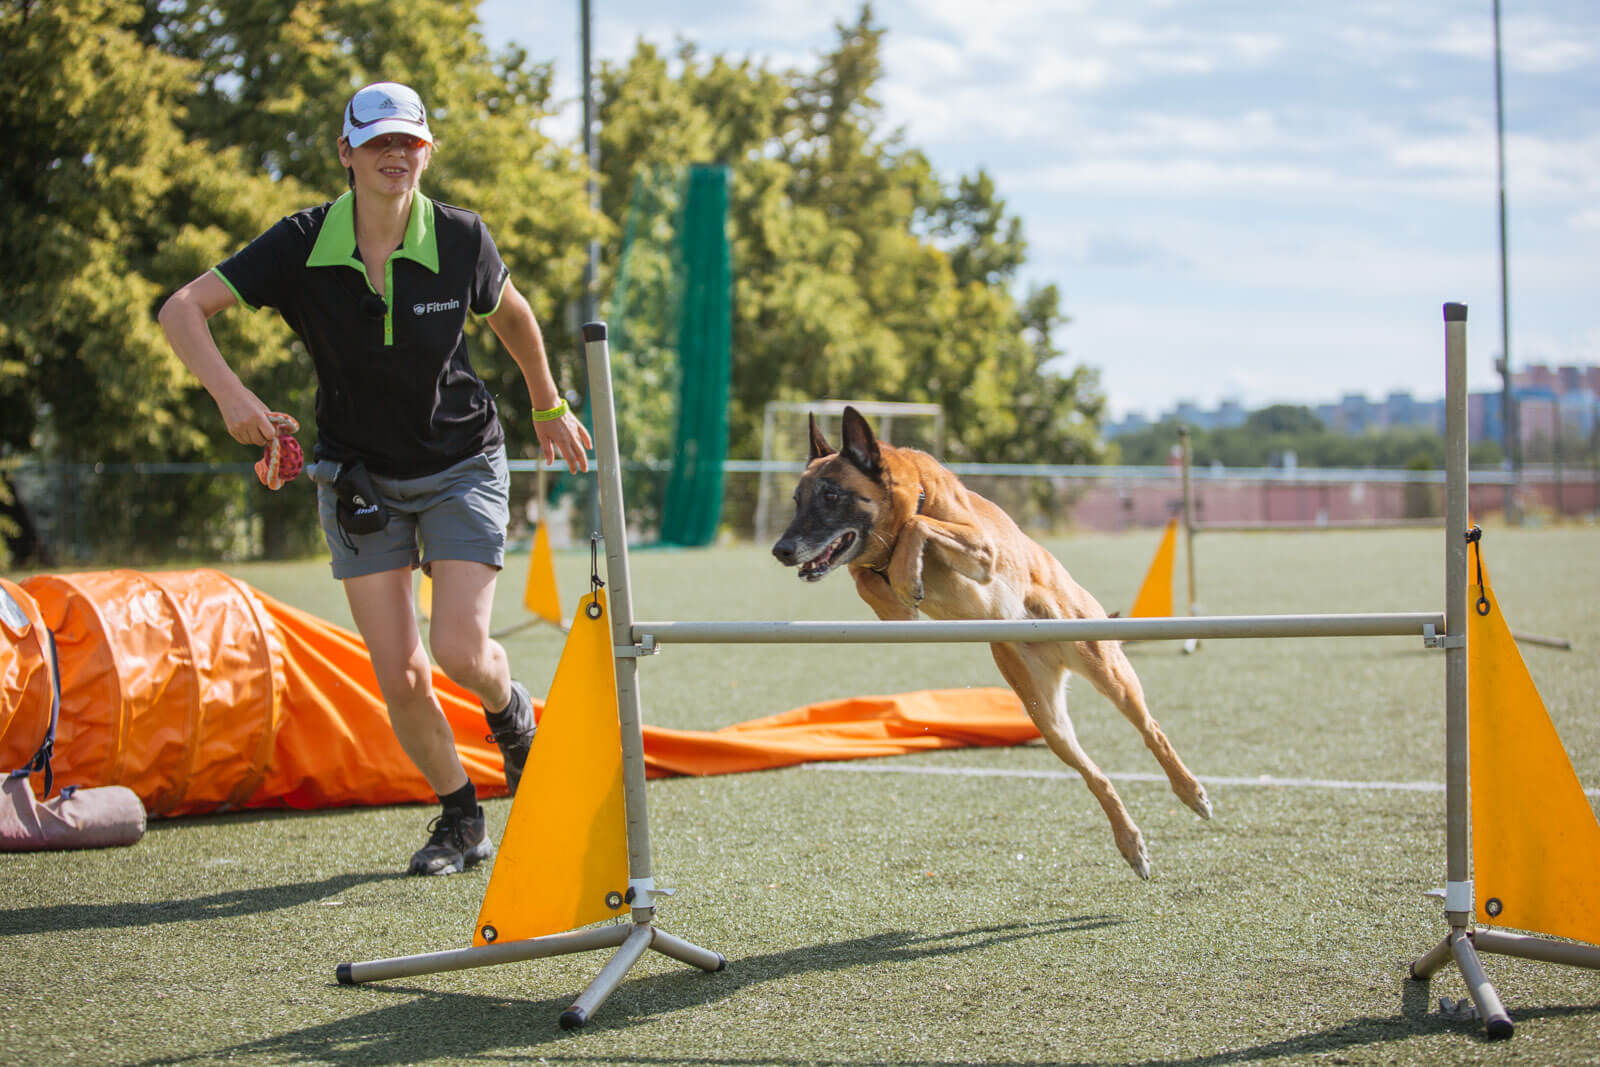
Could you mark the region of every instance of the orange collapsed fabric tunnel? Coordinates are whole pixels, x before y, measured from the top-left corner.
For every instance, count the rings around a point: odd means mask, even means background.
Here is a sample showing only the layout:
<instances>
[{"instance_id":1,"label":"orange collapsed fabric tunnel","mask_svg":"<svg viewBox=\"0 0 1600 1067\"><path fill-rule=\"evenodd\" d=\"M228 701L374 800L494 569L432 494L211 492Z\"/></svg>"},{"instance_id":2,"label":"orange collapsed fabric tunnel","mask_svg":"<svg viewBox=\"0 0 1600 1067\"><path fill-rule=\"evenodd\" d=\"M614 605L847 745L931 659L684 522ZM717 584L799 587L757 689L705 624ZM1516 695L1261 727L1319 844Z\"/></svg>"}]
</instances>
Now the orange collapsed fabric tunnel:
<instances>
[{"instance_id":1,"label":"orange collapsed fabric tunnel","mask_svg":"<svg viewBox=\"0 0 1600 1067\"><path fill-rule=\"evenodd\" d=\"M777 768L806 762L875 757L963 747L1018 745L1041 736L1011 690L1002 688L932 690L881 696L852 697L799 708L776 715L740 723L713 732L678 730L647 726L643 728L647 776L708 775Z\"/></svg>"},{"instance_id":2,"label":"orange collapsed fabric tunnel","mask_svg":"<svg viewBox=\"0 0 1600 1067\"><path fill-rule=\"evenodd\" d=\"M217 570L175 572L115 571L36 576L6 589L55 635L62 700L52 760L57 784L83 786L122 785L134 790L154 817L260 807L316 808L434 801L434 793L399 746L363 644L358 635L277 601ZM807 761L856 758L977 745L1015 745L1039 736L1010 690L989 687L834 700L710 732L644 727L645 755L650 776L719 774L779 767ZM0 629L0 774L27 764L47 735L49 694L40 681L37 637L26 640ZM435 669L432 680L466 771L482 797L504 795L503 764L476 699Z\"/></svg>"}]
</instances>

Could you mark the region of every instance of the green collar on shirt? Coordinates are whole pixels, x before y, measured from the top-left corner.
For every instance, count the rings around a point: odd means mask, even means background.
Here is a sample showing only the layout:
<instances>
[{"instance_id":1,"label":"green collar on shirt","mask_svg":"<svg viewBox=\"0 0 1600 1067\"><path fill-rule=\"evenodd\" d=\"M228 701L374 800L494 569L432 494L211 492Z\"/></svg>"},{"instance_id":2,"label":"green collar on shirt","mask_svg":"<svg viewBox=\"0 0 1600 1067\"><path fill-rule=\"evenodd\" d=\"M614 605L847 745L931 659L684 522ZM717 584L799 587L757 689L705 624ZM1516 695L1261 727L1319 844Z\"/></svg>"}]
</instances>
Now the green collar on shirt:
<instances>
[{"instance_id":1,"label":"green collar on shirt","mask_svg":"<svg viewBox=\"0 0 1600 1067\"><path fill-rule=\"evenodd\" d=\"M365 273L365 268L358 256L354 226L355 199L351 191L341 196L330 206L306 265L310 267L347 265ZM402 244L390 255L413 260L437 275L439 268L433 202L417 190L413 195L411 212Z\"/></svg>"}]
</instances>

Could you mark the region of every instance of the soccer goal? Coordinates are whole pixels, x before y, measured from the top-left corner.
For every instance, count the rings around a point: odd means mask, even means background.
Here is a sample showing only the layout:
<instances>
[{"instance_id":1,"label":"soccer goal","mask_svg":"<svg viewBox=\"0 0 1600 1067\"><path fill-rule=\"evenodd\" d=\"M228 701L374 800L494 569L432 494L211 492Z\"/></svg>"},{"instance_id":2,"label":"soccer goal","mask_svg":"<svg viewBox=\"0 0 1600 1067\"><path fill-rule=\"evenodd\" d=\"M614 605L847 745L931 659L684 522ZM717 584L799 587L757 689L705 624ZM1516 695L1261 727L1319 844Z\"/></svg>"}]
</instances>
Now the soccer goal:
<instances>
[{"instance_id":1,"label":"soccer goal","mask_svg":"<svg viewBox=\"0 0 1600 1067\"><path fill-rule=\"evenodd\" d=\"M804 469L809 453L809 416L815 415L823 434L838 448L840 419L846 406L854 407L869 420L878 439L889 444L920 449L942 458L944 434L944 413L940 404L862 400L819 400L798 402L770 401L764 407L760 475L755 520L755 535L758 542L772 540L787 520L786 504L794 476Z\"/></svg>"}]
</instances>

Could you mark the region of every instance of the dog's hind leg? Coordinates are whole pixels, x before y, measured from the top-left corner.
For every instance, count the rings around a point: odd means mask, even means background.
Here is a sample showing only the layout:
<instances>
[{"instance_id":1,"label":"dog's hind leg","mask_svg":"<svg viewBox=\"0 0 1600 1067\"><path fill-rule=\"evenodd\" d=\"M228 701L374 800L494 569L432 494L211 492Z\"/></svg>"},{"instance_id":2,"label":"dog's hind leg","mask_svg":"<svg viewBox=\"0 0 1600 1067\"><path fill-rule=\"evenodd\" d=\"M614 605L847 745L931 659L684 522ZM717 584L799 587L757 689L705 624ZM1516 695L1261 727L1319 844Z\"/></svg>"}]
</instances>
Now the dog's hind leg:
<instances>
[{"instance_id":1,"label":"dog's hind leg","mask_svg":"<svg viewBox=\"0 0 1600 1067\"><path fill-rule=\"evenodd\" d=\"M1114 704L1137 729L1165 772L1175 794L1188 806L1203 818L1210 819L1213 810L1204 787L1185 765L1158 724L1148 710L1139 680L1119 641L1079 642L1069 648L1069 665L1091 682L1098 691Z\"/></svg>"},{"instance_id":2,"label":"dog's hind leg","mask_svg":"<svg viewBox=\"0 0 1600 1067\"><path fill-rule=\"evenodd\" d=\"M991 644L992 655L1003 676L1021 699L1025 709L1052 751L1065 763L1081 775L1089 789L1100 803L1111 824L1118 849L1136 873L1147 880L1150 875L1150 864L1142 833L1132 819L1110 780L1081 748L1067 710L1065 695L1066 671L1054 649L1045 657L1023 645Z\"/></svg>"}]
</instances>

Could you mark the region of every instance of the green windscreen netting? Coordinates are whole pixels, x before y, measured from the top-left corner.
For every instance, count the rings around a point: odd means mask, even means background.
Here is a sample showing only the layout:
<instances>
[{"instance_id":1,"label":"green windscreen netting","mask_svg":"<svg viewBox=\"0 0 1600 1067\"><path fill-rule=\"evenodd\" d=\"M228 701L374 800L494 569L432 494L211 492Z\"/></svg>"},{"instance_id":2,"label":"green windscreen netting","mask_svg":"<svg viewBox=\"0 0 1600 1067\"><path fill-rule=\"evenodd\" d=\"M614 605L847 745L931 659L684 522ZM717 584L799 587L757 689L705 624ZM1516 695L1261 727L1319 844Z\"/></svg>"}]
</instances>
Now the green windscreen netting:
<instances>
[{"instance_id":1,"label":"green windscreen netting","mask_svg":"<svg viewBox=\"0 0 1600 1067\"><path fill-rule=\"evenodd\" d=\"M723 498L723 465L727 451L732 318L732 282L727 224L729 171L722 165L695 165L685 174L652 173L635 178L609 315L620 442L625 460L670 460L664 486L656 497L641 474L624 475L632 515L647 519L649 510L632 506L643 495L659 500L658 541L670 545L701 546L715 540Z\"/></svg>"}]
</instances>

